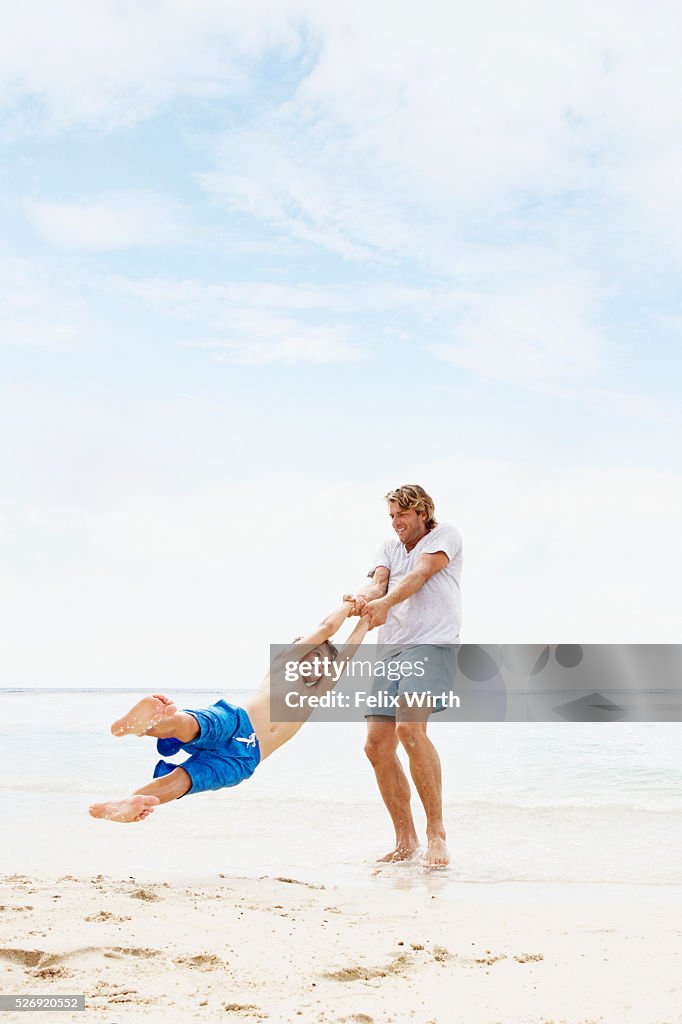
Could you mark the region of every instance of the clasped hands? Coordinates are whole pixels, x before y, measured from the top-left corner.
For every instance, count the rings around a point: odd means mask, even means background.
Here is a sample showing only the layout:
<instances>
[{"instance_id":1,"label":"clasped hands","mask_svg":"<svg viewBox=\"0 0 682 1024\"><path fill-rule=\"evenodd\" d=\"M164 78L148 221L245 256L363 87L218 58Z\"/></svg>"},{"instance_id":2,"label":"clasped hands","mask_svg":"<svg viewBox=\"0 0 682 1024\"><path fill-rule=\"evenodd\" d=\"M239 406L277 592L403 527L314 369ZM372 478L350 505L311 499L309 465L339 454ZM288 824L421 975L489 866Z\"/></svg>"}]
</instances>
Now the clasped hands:
<instances>
[{"instance_id":1,"label":"clasped hands","mask_svg":"<svg viewBox=\"0 0 682 1024\"><path fill-rule=\"evenodd\" d=\"M385 598L380 598L369 600L364 596L359 594L345 594L343 597L344 602L348 601L353 603L353 607L350 614L354 616L360 616L368 621L368 627L370 630L385 623L390 606Z\"/></svg>"}]
</instances>

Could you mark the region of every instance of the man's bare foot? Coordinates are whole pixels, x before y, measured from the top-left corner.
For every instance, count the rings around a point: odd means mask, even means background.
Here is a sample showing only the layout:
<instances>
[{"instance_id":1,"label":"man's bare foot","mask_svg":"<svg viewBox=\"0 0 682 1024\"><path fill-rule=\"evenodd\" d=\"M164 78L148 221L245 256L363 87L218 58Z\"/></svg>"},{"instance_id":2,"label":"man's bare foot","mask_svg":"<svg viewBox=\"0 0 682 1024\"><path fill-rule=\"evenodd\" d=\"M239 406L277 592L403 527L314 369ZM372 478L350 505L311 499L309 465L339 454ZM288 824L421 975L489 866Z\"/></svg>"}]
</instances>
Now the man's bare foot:
<instances>
[{"instance_id":1,"label":"man's bare foot","mask_svg":"<svg viewBox=\"0 0 682 1024\"><path fill-rule=\"evenodd\" d=\"M422 860L424 867L435 869L447 867L450 862L449 852L444 838L437 836L428 840L427 849Z\"/></svg>"},{"instance_id":2,"label":"man's bare foot","mask_svg":"<svg viewBox=\"0 0 682 1024\"><path fill-rule=\"evenodd\" d=\"M141 821L149 816L160 802L158 797L146 795L138 795L127 798L94 804L90 806L89 811L90 815L95 818L127 823Z\"/></svg>"},{"instance_id":3,"label":"man's bare foot","mask_svg":"<svg viewBox=\"0 0 682 1024\"><path fill-rule=\"evenodd\" d=\"M112 735L121 736L129 734L141 736L149 729L165 718L169 717L177 712L176 704L169 698L160 694L156 694L144 698L136 704L121 718L112 724L111 729Z\"/></svg>"},{"instance_id":4,"label":"man's bare foot","mask_svg":"<svg viewBox=\"0 0 682 1024\"><path fill-rule=\"evenodd\" d=\"M415 856L419 848L418 842L405 845L399 844L391 851L385 855L377 859L377 863L391 863L402 862L410 860Z\"/></svg>"}]
</instances>

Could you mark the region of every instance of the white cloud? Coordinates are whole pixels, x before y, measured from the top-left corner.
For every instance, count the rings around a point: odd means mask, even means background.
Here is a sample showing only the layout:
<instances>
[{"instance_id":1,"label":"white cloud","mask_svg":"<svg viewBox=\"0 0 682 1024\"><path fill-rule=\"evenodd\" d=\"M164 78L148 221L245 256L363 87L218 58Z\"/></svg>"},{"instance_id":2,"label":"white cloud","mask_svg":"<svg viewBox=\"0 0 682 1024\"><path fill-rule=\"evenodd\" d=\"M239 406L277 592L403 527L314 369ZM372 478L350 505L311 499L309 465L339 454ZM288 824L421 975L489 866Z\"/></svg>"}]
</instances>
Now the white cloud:
<instances>
[{"instance_id":1,"label":"white cloud","mask_svg":"<svg viewBox=\"0 0 682 1024\"><path fill-rule=\"evenodd\" d=\"M655 318L656 322L666 330L676 335L682 336L682 314L658 314Z\"/></svg>"},{"instance_id":2,"label":"white cloud","mask_svg":"<svg viewBox=\"0 0 682 1024\"><path fill-rule=\"evenodd\" d=\"M418 20L403 6L348 4L307 8L320 43L319 58L291 98L262 115L248 131L230 133L216 150L216 169L199 177L214 198L266 224L271 231L358 262L389 266L404 262L400 273L434 274L455 295L450 322L422 322L417 337L440 358L482 374L537 388L589 380L597 390L624 365L623 339L609 327L604 302L642 287L655 267L668 266L670 248L679 246L682 201L675 192L672 154L682 151L682 101L670 82L681 53L682 13L666 1L646 11L613 3L579 10L530 0L520 9L495 1L464 9L432 1Z\"/></svg>"},{"instance_id":3,"label":"white cloud","mask_svg":"<svg viewBox=\"0 0 682 1024\"><path fill-rule=\"evenodd\" d=\"M361 283L284 285L266 281L225 281L210 283L198 279L136 278L110 276L99 279L101 289L132 300L181 325L183 343L212 351L230 362L263 365L274 362L333 363L386 354L393 343L416 348L443 362L467 369L476 374L582 402L592 402L629 416L663 417L669 415L664 405L652 396L619 389L615 378L610 386L599 386L600 377L615 375L623 358L613 340L591 323L596 319L589 275L576 272L559 257L533 247L515 247L507 252L488 252L481 246L467 250L466 286L444 282L421 286ZM380 326L369 334L365 317L378 318Z\"/></svg>"},{"instance_id":4,"label":"white cloud","mask_svg":"<svg viewBox=\"0 0 682 1024\"><path fill-rule=\"evenodd\" d=\"M562 5L530 2L513 9L503 2L490 2L467 8L433 1L427 5L418 19L408 6L382 5L369 12L359 3L319 8L317 17L323 42L320 60L299 91L301 107L325 112L351 133L347 165L372 154L385 175L385 184L390 190L410 189L415 180L431 186L421 197L435 211L442 205L462 211L481 200L507 193L510 187L546 187L546 169L555 171L553 190L584 182L584 158L567 111L589 109L590 87L599 73L601 39L594 23L577 18Z\"/></svg>"},{"instance_id":5,"label":"white cloud","mask_svg":"<svg viewBox=\"0 0 682 1024\"><path fill-rule=\"evenodd\" d=\"M143 5L70 0L53 10L36 0L28 0L5 17L0 52L0 95L7 105L24 97L43 108L53 129L83 122L104 128L145 118L176 98L250 94L264 54L293 65L300 79L298 88L274 92L270 107L260 102L251 133L227 141L219 169L205 180L228 201L314 242L351 256L395 252L411 240L424 257L429 249L413 231L425 213L449 223L487 227L510 212L587 191L602 201L616 199L624 215L644 218L679 209L670 160L680 151L681 105L677 83L682 14L673 0L659 0L647 6L610 0L600 6L526 0L520 7L494 0L466 7L428 0L417 19L411 6L381 0L370 7L354 1L335 6L304 0L259 0L246 6L234 0L208 0L194 9L179 0L157 0ZM670 233L670 217L662 216L659 229ZM35 124L33 103L26 125Z\"/></svg>"},{"instance_id":6,"label":"white cloud","mask_svg":"<svg viewBox=\"0 0 682 1024\"><path fill-rule=\"evenodd\" d=\"M457 341L433 346L431 350L436 357L488 377L511 381L530 387L551 383L571 382L577 378L592 378L602 369L612 348L601 332L589 325L589 316L584 309L585 297L568 285L545 281L542 287L526 295L479 296L454 331Z\"/></svg>"},{"instance_id":7,"label":"white cloud","mask_svg":"<svg viewBox=\"0 0 682 1024\"><path fill-rule=\"evenodd\" d=\"M85 305L79 295L62 280L45 268L30 261L0 255L0 346L51 348L69 347L79 342L87 321Z\"/></svg>"},{"instance_id":8,"label":"white cloud","mask_svg":"<svg viewBox=\"0 0 682 1024\"><path fill-rule=\"evenodd\" d=\"M34 202L28 208L29 219L36 230L54 247L62 249L106 250L160 246L179 242L185 232L181 223L182 215L175 204L153 193L134 192L112 192L68 202L46 201Z\"/></svg>"},{"instance_id":9,"label":"white cloud","mask_svg":"<svg viewBox=\"0 0 682 1024\"><path fill-rule=\"evenodd\" d=\"M230 323L232 308L276 309L296 312L333 311L347 313L353 311L369 312L400 308L401 314L407 310L438 311L451 310L460 300L450 287L418 287L403 285L353 283L349 285L300 281L294 284L281 284L266 280L226 280L214 282L193 278L131 278L111 275L102 279L103 286L156 307L170 309L176 316L195 318L199 311L206 311L212 322Z\"/></svg>"},{"instance_id":10,"label":"white cloud","mask_svg":"<svg viewBox=\"0 0 682 1024\"><path fill-rule=\"evenodd\" d=\"M58 130L79 124L91 125L100 130L133 123L149 116L179 96L208 97L243 91L246 81L242 65L247 58L258 56L264 47L276 44L286 49L296 47L296 37L288 27L286 6L272 0L261 0L245 5L236 0L207 0L192 7L179 0L152 0L144 4L103 0L94 5L84 0L66 0L57 9L37 0L28 0L6 12L0 44L0 98L9 109L26 99L33 102L29 121L36 122L36 106L49 130Z\"/></svg>"},{"instance_id":11,"label":"white cloud","mask_svg":"<svg viewBox=\"0 0 682 1024\"><path fill-rule=\"evenodd\" d=\"M351 158L342 139L325 139L321 147L298 126L289 138L277 138L282 126L271 124L267 135L248 133L230 138L222 149L221 170L200 175L198 180L216 199L224 201L229 207L253 215L297 239L358 261L383 261L409 244L413 226L405 221L399 209L377 190L371 165L364 158L355 174L349 167Z\"/></svg>"},{"instance_id":12,"label":"white cloud","mask_svg":"<svg viewBox=\"0 0 682 1024\"><path fill-rule=\"evenodd\" d=\"M346 340L344 331L333 327L318 327L290 319L247 310L234 311L234 323L230 334L204 342L191 343L215 353L219 361L258 366L274 363L306 363L319 365L355 361L363 357L363 352Z\"/></svg>"},{"instance_id":13,"label":"white cloud","mask_svg":"<svg viewBox=\"0 0 682 1024\"><path fill-rule=\"evenodd\" d=\"M339 322L335 314L340 307L349 314L354 296L344 291L310 286L291 287L255 282L227 282L223 284L205 284L199 281L139 280L135 281L118 277L106 279L104 285L143 303L146 309L154 308L162 315L171 317L179 325L188 325L192 332L183 334L182 344L210 351L221 361L253 365L276 363L302 363L321 364L355 361L365 354L359 344L354 342L352 329L348 323Z\"/></svg>"},{"instance_id":14,"label":"white cloud","mask_svg":"<svg viewBox=\"0 0 682 1024\"><path fill-rule=\"evenodd\" d=\"M308 8L320 42L320 57L291 100L261 119L256 130L228 138L221 153L221 168L202 179L209 188L230 203L300 237L346 255L360 257L409 253L429 262L431 231L419 227L426 217L432 230L451 239L462 226L486 227L530 197L535 202L589 186L594 145L592 117L595 90L603 77L603 37L600 23L581 20L557 4L527 3L523 15L501 2L463 9L432 1L418 20L407 6L377 4L370 11L356 3Z\"/></svg>"},{"instance_id":15,"label":"white cloud","mask_svg":"<svg viewBox=\"0 0 682 1024\"><path fill-rule=\"evenodd\" d=\"M582 250L572 254L582 266L609 258L609 238L616 244L615 261L637 266L651 259L632 243L640 236L649 248L661 237L676 250L682 206L675 189L677 155L682 148L682 105L675 85L681 50L682 12L671 0L659 0L647 6L609 0L598 7L526 0L519 9L498 0L464 8L429 0L418 19L409 5L391 3L322 5L306 0L258 0L250 5L210 0L193 10L179 0L159 0L143 5L71 0L52 13L36 0L29 0L6 17L0 52L5 99L37 99L54 129L86 121L101 129L147 117L176 98L231 94L256 103L248 132L231 131L217 148L217 166L200 179L229 206L249 213L290 236L357 260L413 259L437 271L460 271L465 241L478 234L494 246L520 232L555 247L576 242L575 221L582 222ZM264 54L272 67L287 66L287 87L263 93L259 86ZM26 114L27 126L34 125L35 103Z\"/></svg>"},{"instance_id":16,"label":"white cloud","mask_svg":"<svg viewBox=\"0 0 682 1024\"><path fill-rule=\"evenodd\" d=\"M458 345L458 357L473 367L500 353L486 340L504 321L508 335L521 340L519 365L529 365L536 376L548 374L552 364L585 374L606 343L594 321L598 306L619 288L629 295L678 252L682 211L675 172L682 149L682 99L674 86L682 50L682 15L678 5L662 0L647 8L613 2L575 7L529 0L520 7L490 0L472 8L430 1L417 20L411 8L393 4L308 5L306 16L319 42L319 57L292 97L263 113L247 132L232 131L216 150L216 168L199 178L212 195L232 209L246 212L278 233L357 261L387 264L403 260L467 288L472 249L477 247L485 265L477 271L492 308L486 323L469 324L469 353ZM511 305L495 264L516 248L536 255L522 262L530 279L545 278L545 263L561 253L570 277L581 273L591 294L582 311L574 303L565 326ZM475 353L481 335L484 352Z\"/></svg>"},{"instance_id":17,"label":"white cloud","mask_svg":"<svg viewBox=\"0 0 682 1024\"><path fill-rule=\"evenodd\" d=\"M616 390L589 384L572 383L542 387L550 394L560 399L568 399L581 403L588 408L598 408L603 413L633 422L637 420L658 421L665 424L665 428L674 437L678 435L680 430L680 421L679 412L675 404L654 394L647 394L624 390Z\"/></svg>"}]
</instances>

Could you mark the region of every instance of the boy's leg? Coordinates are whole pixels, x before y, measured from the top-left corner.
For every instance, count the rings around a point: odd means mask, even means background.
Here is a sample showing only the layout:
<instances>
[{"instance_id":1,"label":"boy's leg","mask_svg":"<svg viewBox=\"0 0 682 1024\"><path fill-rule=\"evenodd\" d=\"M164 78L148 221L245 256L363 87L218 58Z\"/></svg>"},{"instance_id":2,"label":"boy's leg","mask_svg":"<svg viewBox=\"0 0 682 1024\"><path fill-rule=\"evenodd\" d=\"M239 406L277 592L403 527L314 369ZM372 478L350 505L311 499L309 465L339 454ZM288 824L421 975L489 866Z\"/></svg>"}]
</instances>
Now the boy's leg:
<instances>
[{"instance_id":1,"label":"boy's leg","mask_svg":"<svg viewBox=\"0 0 682 1024\"><path fill-rule=\"evenodd\" d=\"M92 817L127 823L140 821L149 816L157 805L169 802L185 795L191 787L192 783L188 773L179 766L168 775L154 780L139 789L131 796L126 798L92 804L88 811Z\"/></svg>"},{"instance_id":2,"label":"boy's leg","mask_svg":"<svg viewBox=\"0 0 682 1024\"><path fill-rule=\"evenodd\" d=\"M149 735L158 738L175 737L183 743L189 743L199 735L199 727L195 717L185 712L179 712L170 698L158 694L144 698L138 702L123 716L112 724L111 731L114 736L135 735Z\"/></svg>"}]
</instances>

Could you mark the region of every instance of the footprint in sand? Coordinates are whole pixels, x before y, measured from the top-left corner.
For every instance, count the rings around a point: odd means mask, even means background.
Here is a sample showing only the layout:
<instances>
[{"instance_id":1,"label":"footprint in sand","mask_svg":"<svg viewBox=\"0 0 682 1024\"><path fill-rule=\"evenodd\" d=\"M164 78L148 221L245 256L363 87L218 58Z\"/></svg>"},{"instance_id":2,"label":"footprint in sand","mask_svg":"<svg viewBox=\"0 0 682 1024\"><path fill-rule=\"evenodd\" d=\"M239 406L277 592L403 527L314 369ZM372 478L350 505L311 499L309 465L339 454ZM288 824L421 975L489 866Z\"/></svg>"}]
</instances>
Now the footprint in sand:
<instances>
[{"instance_id":1,"label":"footprint in sand","mask_svg":"<svg viewBox=\"0 0 682 1024\"><path fill-rule=\"evenodd\" d=\"M536 962L544 960L544 955L540 953L534 954L526 953L514 956L514 960L518 963L522 964L530 962Z\"/></svg>"},{"instance_id":2,"label":"footprint in sand","mask_svg":"<svg viewBox=\"0 0 682 1024\"><path fill-rule=\"evenodd\" d=\"M41 950L10 949L6 948L0 950L0 959L21 965L26 969L32 969L34 973L38 971L45 972L49 970L52 974L41 974L45 977L67 976L67 969L62 965L66 962L93 955L98 959L102 957L116 959L128 956L144 959L150 959L162 956L161 950L137 947L113 947L89 946L79 948L62 953L51 953ZM60 972L57 976L56 971Z\"/></svg>"},{"instance_id":3,"label":"footprint in sand","mask_svg":"<svg viewBox=\"0 0 682 1024\"><path fill-rule=\"evenodd\" d=\"M144 1004L148 1004L153 1001L149 998L141 997L135 990L131 990L113 994L107 998L107 1004L121 1004L134 1003L137 1005Z\"/></svg>"},{"instance_id":4,"label":"footprint in sand","mask_svg":"<svg viewBox=\"0 0 682 1024\"><path fill-rule=\"evenodd\" d=\"M386 976L386 972L382 969L370 969L358 966L344 968L331 972L326 972L324 976L332 980L347 982L359 980L366 981L376 978Z\"/></svg>"},{"instance_id":5,"label":"footprint in sand","mask_svg":"<svg viewBox=\"0 0 682 1024\"><path fill-rule=\"evenodd\" d=\"M113 913L104 911L100 911L99 913L87 916L83 920L87 922L105 922L109 921L114 922L126 922L133 919L129 916L117 915Z\"/></svg>"},{"instance_id":6,"label":"footprint in sand","mask_svg":"<svg viewBox=\"0 0 682 1024\"><path fill-rule=\"evenodd\" d=\"M231 1003L227 1004L224 1004L224 1010L230 1012L240 1013L260 1019L265 1019L269 1017L268 1013L259 1009L255 1004L248 1004Z\"/></svg>"},{"instance_id":7,"label":"footprint in sand","mask_svg":"<svg viewBox=\"0 0 682 1024\"><path fill-rule=\"evenodd\" d=\"M71 977L73 972L64 967L54 966L55 967L47 966L48 967L37 968L31 972L32 975L43 980L53 980Z\"/></svg>"},{"instance_id":8,"label":"footprint in sand","mask_svg":"<svg viewBox=\"0 0 682 1024\"><path fill-rule=\"evenodd\" d=\"M137 990L124 988L119 984L113 984L103 981L99 981L96 985L93 991L89 994L89 998L94 999L105 999L109 1002L120 1001L131 1001L125 998L138 995Z\"/></svg>"},{"instance_id":9,"label":"footprint in sand","mask_svg":"<svg viewBox=\"0 0 682 1024\"><path fill-rule=\"evenodd\" d=\"M386 967L368 968L357 965L330 972L326 972L323 976L332 980L347 982L360 980L365 981L386 977L390 975L403 975L406 971L414 966L410 954L402 953L395 957Z\"/></svg>"},{"instance_id":10,"label":"footprint in sand","mask_svg":"<svg viewBox=\"0 0 682 1024\"><path fill-rule=\"evenodd\" d=\"M0 958L11 963L15 963L27 968L34 968L48 961L53 955L41 950L27 950L16 948L0 948Z\"/></svg>"},{"instance_id":11,"label":"footprint in sand","mask_svg":"<svg viewBox=\"0 0 682 1024\"><path fill-rule=\"evenodd\" d=\"M152 948L136 947L111 947L108 951L103 953L104 957L115 958L126 956L131 956L136 958L151 959L162 955L161 951Z\"/></svg>"},{"instance_id":12,"label":"footprint in sand","mask_svg":"<svg viewBox=\"0 0 682 1024\"><path fill-rule=\"evenodd\" d=\"M326 890L326 886L323 884L317 884L299 880L294 878L283 876L277 876L275 880L282 883L300 885L307 888L317 890Z\"/></svg>"},{"instance_id":13,"label":"footprint in sand","mask_svg":"<svg viewBox=\"0 0 682 1024\"><path fill-rule=\"evenodd\" d=\"M11 963L21 966L33 976L45 980L70 977L72 972L60 965L61 956L40 950L9 949L4 947L0 952L0 958Z\"/></svg>"},{"instance_id":14,"label":"footprint in sand","mask_svg":"<svg viewBox=\"0 0 682 1024\"><path fill-rule=\"evenodd\" d=\"M227 963L220 959L217 955L209 953L204 953L191 956L183 956L175 958L173 962L179 966L184 966L201 970L213 970L228 967Z\"/></svg>"},{"instance_id":15,"label":"footprint in sand","mask_svg":"<svg viewBox=\"0 0 682 1024\"><path fill-rule=\"evenodd\" d=\"M161 897L151 889L147 888L140 888L129 894L133 898L149 902L160 901Z\"/></svg>"}]
</instances>

